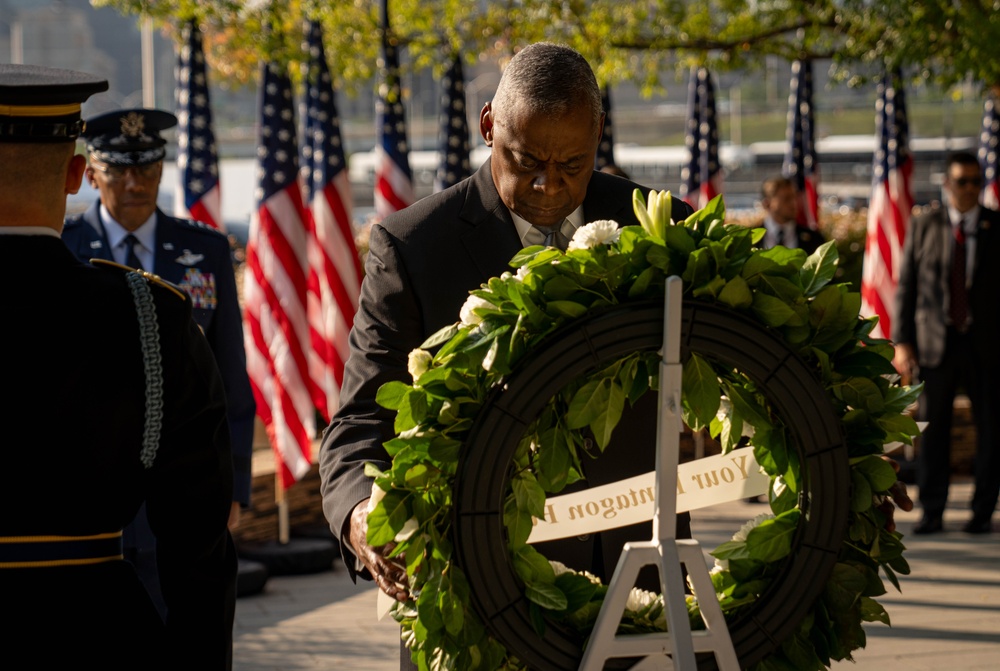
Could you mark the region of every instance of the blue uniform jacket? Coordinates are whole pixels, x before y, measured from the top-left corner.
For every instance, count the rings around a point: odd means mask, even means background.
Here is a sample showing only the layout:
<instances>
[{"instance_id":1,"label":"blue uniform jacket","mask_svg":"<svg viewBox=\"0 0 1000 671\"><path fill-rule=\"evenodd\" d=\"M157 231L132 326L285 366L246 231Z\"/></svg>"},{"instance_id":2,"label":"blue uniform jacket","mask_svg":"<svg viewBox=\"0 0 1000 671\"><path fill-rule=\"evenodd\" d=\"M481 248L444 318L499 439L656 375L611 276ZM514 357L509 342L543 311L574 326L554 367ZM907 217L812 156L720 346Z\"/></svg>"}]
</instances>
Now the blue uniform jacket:
<instances>
[{"instance_id":1,"label":"blue uniform jacket","mask_svg":"<svg viewBox=\"0 0 1000 671\"><path fill-rule=\"evenodd\" d=\"M224 381L234 466L234 500L246 505L250 503L251 480L251 459L255 412L255 405L247 372L241 316L228 239L218 231L198 222L170 217L157 208L155 258L153 272L181 288L192 298L193 316L205 334L217 361ZM78 258L85 261L94 258L114 260L100 216L100 203L99 199L84 213L66 219L62 239Z\"/></svg>"}]
</instances>

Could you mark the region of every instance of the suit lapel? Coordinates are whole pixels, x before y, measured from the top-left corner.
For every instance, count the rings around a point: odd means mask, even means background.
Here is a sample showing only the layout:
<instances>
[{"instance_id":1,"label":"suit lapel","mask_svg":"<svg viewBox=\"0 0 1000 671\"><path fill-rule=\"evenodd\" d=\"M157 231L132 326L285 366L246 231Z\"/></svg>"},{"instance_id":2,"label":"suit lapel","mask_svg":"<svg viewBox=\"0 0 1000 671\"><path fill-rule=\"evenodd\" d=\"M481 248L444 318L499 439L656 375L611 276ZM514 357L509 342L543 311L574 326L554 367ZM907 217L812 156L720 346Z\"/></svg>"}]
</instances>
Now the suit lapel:
<instances>
[{"instance_id":1,"label":"suit lapel","mask_svg":"<svg viewBox=\"0 0 1000 671\"><path fill-rule=\"evenodd\" d=\"M508 210L503 204L493 182L489 158L485 163L470 177L460 215L461 219L470 224L469 230L461 235L460 242L481 274L480 282L484 282L508 269L510 259L522 248Z\"/></svg>"}]
</instances>

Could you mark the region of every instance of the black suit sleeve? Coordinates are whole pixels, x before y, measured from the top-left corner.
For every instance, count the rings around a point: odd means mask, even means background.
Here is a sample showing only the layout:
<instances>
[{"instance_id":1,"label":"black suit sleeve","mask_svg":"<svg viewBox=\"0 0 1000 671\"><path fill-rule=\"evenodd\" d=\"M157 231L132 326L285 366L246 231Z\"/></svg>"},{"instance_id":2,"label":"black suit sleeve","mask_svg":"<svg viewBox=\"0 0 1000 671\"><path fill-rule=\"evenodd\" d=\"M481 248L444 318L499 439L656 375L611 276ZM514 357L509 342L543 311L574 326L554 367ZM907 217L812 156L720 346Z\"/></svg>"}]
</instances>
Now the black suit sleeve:
<instances>
[{"instance_id":1,"label":"black suit sleeve","mask_svg":"<svg viewBox=\"0 0 1000 671\"><path fill-rule=\"evenodd\" d=\"M350 356L346 364L339 409L323 437L320 455L320 473L324 512L338 538L346 529L352 511L357 504L370 496L372 480L364 475L364 463L370 462L385 470L391 463L382 444L394 436L394 412L381 407L375 401L377 390L385 383L392 380L408 381L407 362L409 353L421 344L424 330L417 299L408 272L395 246L397 242L382 225L374 225L371 231L359 306L350 337ZM353 576L354 560L349 544L341 543L345 561Z\"/></svg>"}]
</instances>

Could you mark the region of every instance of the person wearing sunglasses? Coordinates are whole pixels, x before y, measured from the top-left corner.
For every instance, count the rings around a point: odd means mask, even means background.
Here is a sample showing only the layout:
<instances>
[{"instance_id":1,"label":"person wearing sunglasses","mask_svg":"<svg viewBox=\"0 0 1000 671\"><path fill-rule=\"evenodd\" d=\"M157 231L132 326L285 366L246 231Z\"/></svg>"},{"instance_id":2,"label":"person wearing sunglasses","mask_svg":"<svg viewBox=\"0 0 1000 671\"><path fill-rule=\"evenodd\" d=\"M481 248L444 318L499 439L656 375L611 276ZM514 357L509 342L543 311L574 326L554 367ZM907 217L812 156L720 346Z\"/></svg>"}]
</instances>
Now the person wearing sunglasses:
<instances>
[{"instance_id":1,"label":"person wearing sunglasses","mask_svg":"<svg viewBox=\"0 0 1000 671\"><path fill-rule=\"evenodd\" d=\"M191 299L194 318L208 339L225 384L229 429L232 441L234 473L233 499L230 514L230 529L238 524L240 507L250 504L251 462L255 406L247 372L241 315L229 241L223 233L202 223L170 216L156 206L167 140L160 134L178 124L172 113L155 109L119 109L87 119L84 132L88 161L84 177L99 193L99 198L87 211L66 219L62 238L81 260L103 259L152 273L182 289ZM125 529L126 557L135 564L161 613L165 618L167 609L160 595L155 544L142 510L133 525ZM101 364L94 360L97 375Z\"/></svg>"},{"instance_id":2,"label":"person wearing sunglasses","mask_svg":"<svg viewBox=\"0 0 1000 671\"><path fill-rule=\"evenodd\" d=\"M1000 213L978 204L983 183L981 167L974 153L956 152L947 158L943 187L945 202L913 217L906 235L896 297L896 310L891 329L896 348L894 365L905 381L924 383L918 418L929 422L918 443L917 483L923 516L913 530L917 535L944 531L943 516L947 501L950 477L951 432L954 397L963 390L971 402L976 431L975 488L971 503L972 515L962 528L966 533L981 534L992 532L992 516L1000 494L1000 392L995 383L1000 377L1000 275Z\"/></svg>"}]
</instances>

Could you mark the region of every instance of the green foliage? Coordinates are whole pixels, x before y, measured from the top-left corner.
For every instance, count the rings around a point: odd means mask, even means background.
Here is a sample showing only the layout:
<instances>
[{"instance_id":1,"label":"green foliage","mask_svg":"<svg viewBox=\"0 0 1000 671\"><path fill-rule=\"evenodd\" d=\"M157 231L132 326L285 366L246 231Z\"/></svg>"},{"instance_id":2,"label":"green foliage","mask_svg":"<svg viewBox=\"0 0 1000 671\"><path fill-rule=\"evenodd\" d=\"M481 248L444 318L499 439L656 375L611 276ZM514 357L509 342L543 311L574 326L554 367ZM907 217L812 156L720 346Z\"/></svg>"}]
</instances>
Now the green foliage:
<instances>
[{"instance_id":1,"label":"green foliage","mask_svg":"<svg viewBox=\"0 0 1000 671\"><path fill-rule=\"evenodd\" d=\"M513 669L522 668L490 635L469 606L468 584L452 557L451 508L458 450L490 390L502 384L524 355L554 331L594 309L644 299L662 299L667 274L683 277L684 299L720 303L781 333L788 346L809 364L843 422L849 442L853 490L849 528L835 572L801 628L758 668L822 669L864 645L863 621L888 621L888 615L874 599L885 592L879 571L898 588L896 574L909 572L899 534L886 532L878 505L896 479L891 467L877 455L888 440L910 441L917 426L902 414L919 390L899 386L890 366L891 344L870 337L870 324L858 316L858 295L834 280L838 256L832 242L808 257L800 250L755 248L760 232L725 223L721 198L681 223L668 220L670 196L664 192L633 200L643 225L617 230L589 223L586 232L599 242L580 247L580 232L567 252L535 246L520 251L510 263L517 273L506 272L474 291L462 310L462 320L428 339L416 359L431 363L416 369L414 383L389 382L378 391L377 402L396 411L396 437L385 444L393 463L386 472L370 472L384 495L369 515L369 542L378 545L394 541L405 560L416 602L396 605L394 614L421 669ZM511 465L510 488L502 510L513 565L531 605L532 622L541 634L551 619L589 633L607 590L588 576L557 569L527 542L535 518L544 517L546 497L580 478L582 460L593 457L583 436L593 436L597 451L605 448L625 406L658 387L658 353L635 352L605 368L583 376L557 393L524 433ZM721 564L711 577L724 613L737 615L766 590L791 552L802 514L797 499L803 485L797 453L762 389L739 372L694 351L683 364L682 402L685 421L694 428L706 426L727 450L750 441L758 462L772 480L771 515L756 519L712 553ZM662 600L654 597L626 615L621 632L663 630ZM688 604L694 626L702 627L697 601Z\"/></svg>"},{"instance_id":2,"label":"green foliage","mask_svg":"<svg viewBox=\"0 0 1000 671\"><path fill-rule=\"evenodd\" d=\"M971 79L987 86L1000 85L1000 60L995 58L995 45L1000 38L1000 2L957 3L950 0L788 0L780 2L755 0L708 0L698 3L663 0L627 4L614 0L501 0L484 3L461 0L389 0L391 38L406 48L403 68L443 70L451 53L503 62L524 45L543 40L559 42L577 49L593 64L599 81L613 84L629 78L649 94L662 88L663 76L679 75L693 65L705 64L714 69L762 68L766 57L832 59L836 78L856 84L878 75L884 66L905 66L913 79L933 81L947 88ZM127 14L151 16L163 29L176 34L179 20L195 19L206 33L210 64L230 83L252 81L260 61L277 60L293 66L302 60L301 25L304 17L318 18L325 28L326 51L337 85L350 91L373 77L379 43L378 3L371 0L272 0L268 2L183 0L92 0L95 6L109 6ZM268 37L262 27L270 25L275 34Z\"/></svg>"}]
</instances>

